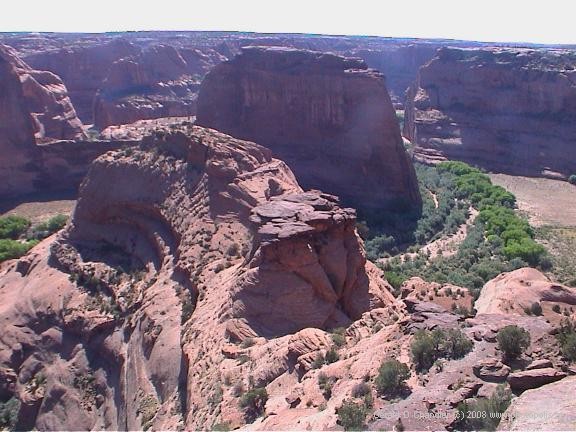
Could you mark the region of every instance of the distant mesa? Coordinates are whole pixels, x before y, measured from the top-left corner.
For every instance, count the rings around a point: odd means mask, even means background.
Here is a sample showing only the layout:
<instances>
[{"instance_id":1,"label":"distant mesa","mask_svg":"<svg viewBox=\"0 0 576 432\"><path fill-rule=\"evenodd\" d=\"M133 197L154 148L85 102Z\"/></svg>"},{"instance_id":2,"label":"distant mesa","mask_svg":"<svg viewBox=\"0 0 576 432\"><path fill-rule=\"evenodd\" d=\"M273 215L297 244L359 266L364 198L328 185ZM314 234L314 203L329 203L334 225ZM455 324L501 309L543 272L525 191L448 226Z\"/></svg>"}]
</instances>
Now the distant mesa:
<instances>
[{"instance_id":1,"label":"distant mesa","mask_svg":"<svg viewBox=\"0 0 576 432\"><path fill-rule=\"evenodd\" d=\"M397 120L382 74L368 68L363 60L310 51L281 47L245 47L240 54L231 60L217 65L206 77L200 89L197 118L198 124L219 130L239 138L253 141L270 148L275 156L285 161L295 173L303 188L316 188L339 196L345 204L372 209L392 209L401 206L418 207L421 201L413 167L403 145Z\"/></svg>"}]
</instances>

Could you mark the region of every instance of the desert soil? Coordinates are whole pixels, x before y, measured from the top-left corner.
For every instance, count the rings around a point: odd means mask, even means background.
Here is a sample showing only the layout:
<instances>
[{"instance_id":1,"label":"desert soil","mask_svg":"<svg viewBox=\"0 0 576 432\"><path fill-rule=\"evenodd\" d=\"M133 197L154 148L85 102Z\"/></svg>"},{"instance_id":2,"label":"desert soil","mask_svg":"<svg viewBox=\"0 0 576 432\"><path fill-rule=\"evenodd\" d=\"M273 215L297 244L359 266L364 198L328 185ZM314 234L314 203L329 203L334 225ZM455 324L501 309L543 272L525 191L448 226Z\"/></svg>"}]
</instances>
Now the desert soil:
<instances>
[{"instance_id":1,"label":"desert soil","mask_svg":"<svg viewBox=\"0 0 576 432\"><path fill-rule=\"evenodd\" d=\"M16 215L28 218L34 224L43 222L60 213L70 217L76 201L72 195L53 194L49 195L35 195L13 200L0 200L0 217L12 215Z\"/></svg>"},{"instance_id":2,"label":"desert soil","mask_svg":"<svg viewBox=\"0 0 576 432\"><path fill-rule=\"evenodd\" d=\"M576 186L564 181L542 178L534 178L508 175L504 174L491 174L490 177L493 183L502 186L516 196L519 209L527 214L532 225L536 226L549 225L576 226Z\"/></svg>"}]
</instances>

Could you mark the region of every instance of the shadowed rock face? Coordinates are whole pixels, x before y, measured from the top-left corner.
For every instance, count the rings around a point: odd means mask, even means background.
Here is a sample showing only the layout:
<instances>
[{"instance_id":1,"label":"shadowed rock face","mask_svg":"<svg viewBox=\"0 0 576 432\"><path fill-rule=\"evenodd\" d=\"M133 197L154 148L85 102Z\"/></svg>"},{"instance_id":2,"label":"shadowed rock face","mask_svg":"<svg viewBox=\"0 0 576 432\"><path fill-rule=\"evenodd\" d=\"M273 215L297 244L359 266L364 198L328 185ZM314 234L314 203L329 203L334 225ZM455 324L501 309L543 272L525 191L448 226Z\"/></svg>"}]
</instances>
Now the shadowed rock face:
<instances>
[{"instance_id":1,"label":"shadowed rock face","mask_svg":"<svg viewBox=\"0 0 576 432\"><path fill-rule=\"evenodd\" d=\"M392 208L400 204L418 207L420 198L413 168L403 147L398 126L382 74L367 68L364 61L315 52L283 48L248 47L232 60L216 66L204 79L199 95L197 121L201 125L217 129L243 139L252 140L269 148L292 168L304 188L318 188L337 195L347 204L376 209Z\"/></svg>"},{"instance_id":2,"label":"shadowed rock face","mask_svg":"<svg viewBox=\"0 0 576 432\"><path fill-rule=\"evenodd\" d=\"M576 171L576 130L573 125L576 119L576 56L570 51L557 50L541 51L526 49L462 49L442 48L429 63L420 69L417 83L411 88L407 104L404 134L415 144L415 157L425 162L434 162L447 159L462 160L490 170L525 175L567 176Z\"/></svg>"}]
</instances>

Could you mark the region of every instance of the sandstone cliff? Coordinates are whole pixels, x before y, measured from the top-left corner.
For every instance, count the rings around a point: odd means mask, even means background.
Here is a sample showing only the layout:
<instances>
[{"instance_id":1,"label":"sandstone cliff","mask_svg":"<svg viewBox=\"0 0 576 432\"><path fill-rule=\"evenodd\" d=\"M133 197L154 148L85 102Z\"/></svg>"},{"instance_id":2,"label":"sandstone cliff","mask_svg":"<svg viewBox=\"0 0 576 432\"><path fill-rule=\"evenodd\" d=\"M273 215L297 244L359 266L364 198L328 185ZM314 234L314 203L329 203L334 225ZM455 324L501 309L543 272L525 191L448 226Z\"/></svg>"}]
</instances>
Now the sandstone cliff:
<instances>
[{"instance_id":1,"label":"sandstone cliff","mask_svg":"<svg viewBox=\"0 0 576 432\"><path fill-rule=\"evenodd\" d=\"M443 48L429 63L421 68L415 85L410 91L407 104L404 133L415 145L415 155L418 160L432 162L448 159L462 160L490 170L514 174L533 175L566 176L576 172L576 130L573 126L576 116L576 58L571 51L492 48L494 49L463 49Z\"/></svg>"},{"instance_id":2,"label":"sandstone cliff","mask_svg":"<svg viewBox=\"0 0 576 432\"><path fill-rule=\"evenodd\" d=\"M371 209L389 209L400 205L419 206L420 198L413 167L403 147L397 120L381 73L368 69L363 61L314 52L275 47L270 48L248 47L232 60L216 66L206 77L200 90L197 120L201 125L217 129L243 139L249 139L268 147L292 168L304 188L318 188L340 196L345 203Z\"/></svg>"}]
</instances>

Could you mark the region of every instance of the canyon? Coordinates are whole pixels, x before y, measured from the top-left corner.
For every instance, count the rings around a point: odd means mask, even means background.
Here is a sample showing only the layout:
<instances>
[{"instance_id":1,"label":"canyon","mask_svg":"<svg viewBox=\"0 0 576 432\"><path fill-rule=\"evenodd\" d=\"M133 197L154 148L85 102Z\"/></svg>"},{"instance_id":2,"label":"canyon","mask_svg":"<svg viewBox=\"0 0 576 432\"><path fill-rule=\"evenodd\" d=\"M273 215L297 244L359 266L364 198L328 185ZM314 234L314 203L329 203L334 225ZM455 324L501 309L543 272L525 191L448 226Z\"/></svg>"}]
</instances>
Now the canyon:
<instances>
[{"instance_id":1,"label":"canyon","mask_svg":"<svg viewBox=\"0 0 576 432\"><path fill-rule=\"evenodd\" d=\"M522 258L503 255L506 241L538 245L540 232L516 213L516 198L466 166L453 163L451 174L432 167L443 161L463 161L490 171L534 177L551 177L547 192L576 172L574 116L576 112L574 48L445 40L230 32L123 32L102 34L0 33L0 205L14 199L22 203L44 192L70 193L77 200L66 226L39 237L30 222L21 233L0 239L0 247L28 245L30 249L0 262L0 429L29 430L458 430L571 430L574 424L576 376L576 275L557 278L549 252L531 268ZM414 243L370 261L366 252L375 238L390 242L387 223L409 231L412 222L436 227L426 244ZM492 195L461 196L466 174ZM475 410L498 415L499 422L478 424L462 416ZM417 261L428 261L428 276L397 273L400 264L415 268ZM505 344L507 331L518 331L518 353ZM446 229L458 210L463 217L457 234ZM568 207L574 186L564 181L562 198ZM0 226L6 232L14 221L2 216ZM530 213L530 207L520 200L517 207ZM468 254L470 262L449 260ZM573 229L567 211L565 232ZM492 226L504 221L511 231Z\"/></svg>"}]
</instances>

